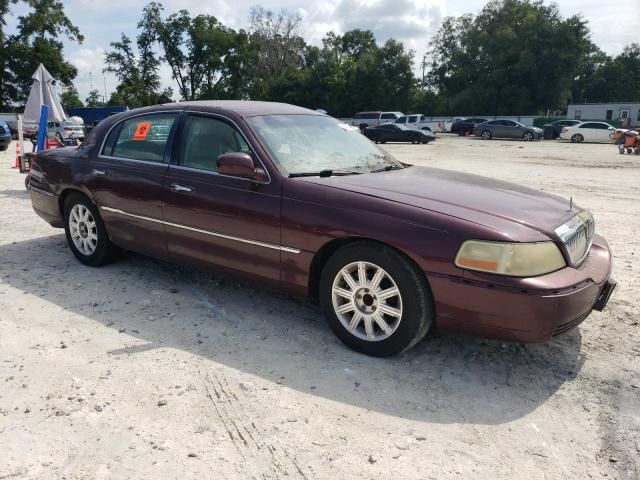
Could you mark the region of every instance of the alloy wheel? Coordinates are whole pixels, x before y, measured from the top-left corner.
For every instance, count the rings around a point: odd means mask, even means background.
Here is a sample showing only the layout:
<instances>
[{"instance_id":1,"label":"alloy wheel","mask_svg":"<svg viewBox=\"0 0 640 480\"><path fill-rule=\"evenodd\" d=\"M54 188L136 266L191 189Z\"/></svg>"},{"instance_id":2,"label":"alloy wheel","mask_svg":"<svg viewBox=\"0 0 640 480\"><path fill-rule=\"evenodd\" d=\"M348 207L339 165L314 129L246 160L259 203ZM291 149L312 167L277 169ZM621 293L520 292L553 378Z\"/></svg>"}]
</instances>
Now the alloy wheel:
<instances>
[{"instance_id":1,"label":"alloy wheel","mask_svg":"<svg viewBox=\"0 0 640 480\"><path fill-rule=\"evenodd\" d=\"M351 263L342 268L335 277L332 287L332 303L336 315L344 327L354 336L360 339L373 342L389 338L397 329L402 319L403 308L401 292L393 278L382 268L372 263L359 261Z\"/></svg>"},{"instance_id":2,"label":"alloy wheel","mask_svg":"<svg viewBox=\"0 0 640 480\"><path fill-rule=\"evenodd\" d=\"M77 204L73 206L69 216L69 227L72 240L76 248L82 255L89 256L95 252L98 245L98 238L96 222L90 210L85 205Z\"/></svg>"}]
</instances>

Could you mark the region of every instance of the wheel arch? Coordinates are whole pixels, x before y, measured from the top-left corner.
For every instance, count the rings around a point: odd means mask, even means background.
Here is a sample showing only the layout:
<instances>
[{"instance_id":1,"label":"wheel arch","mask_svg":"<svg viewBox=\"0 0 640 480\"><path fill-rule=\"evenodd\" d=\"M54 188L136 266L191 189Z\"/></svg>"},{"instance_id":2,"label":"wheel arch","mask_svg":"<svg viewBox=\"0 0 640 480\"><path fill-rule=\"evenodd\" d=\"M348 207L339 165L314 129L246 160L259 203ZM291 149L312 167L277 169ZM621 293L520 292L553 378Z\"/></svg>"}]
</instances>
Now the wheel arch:
<instances>
[{"instance_id":1,"label":"wheel arch","mask_svg":"<svg viewBox=\"0 0 640 480\"><path fill-rule=\"evenodd\" d=\"M67 187L62 190L58 196L58 204L61 216L64 216L64 207L66 200L70 195L75 194L80 194L88 198L90 202L95 203L89 194L88 196L87 192L86 192L78 188L72 187Z\"/></svg>"},{"instance_id":2,"label":"wheel arch","mask_svg":"<svg viewBox=\"0 0 640 480\"><path fill-rule=\"evenodd\" d=\"M429 282L424 272L419 266L416 260L402 250L390 244L372 238L361 236L350 236L352 237L339 238L333 239L324 244L315 254L310 264L308 283L308 297L313 302L317 302L319 297L319 290L320 280L324 267L333 254L345 246L355 243L364 242L374 244L388 248L394 251L404 258L416 271L424 281L427 289L431 291ZM433 306L434 311L435 313L435 304Z\"/></svg>"}]
</instances>

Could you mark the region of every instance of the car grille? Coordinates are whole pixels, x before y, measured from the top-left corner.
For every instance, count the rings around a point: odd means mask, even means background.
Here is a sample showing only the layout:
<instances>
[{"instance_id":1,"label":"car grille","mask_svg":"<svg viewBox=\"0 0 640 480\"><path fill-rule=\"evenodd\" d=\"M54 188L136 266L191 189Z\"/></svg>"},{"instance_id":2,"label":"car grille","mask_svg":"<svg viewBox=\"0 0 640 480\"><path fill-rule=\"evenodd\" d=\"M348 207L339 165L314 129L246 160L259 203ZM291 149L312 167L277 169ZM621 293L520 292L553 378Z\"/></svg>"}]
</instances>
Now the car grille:
<instances>
[{"instance_id":1,"label":"car grille","mask_svg":"<svg viewBox=\"0 0 640 480\"><path fill-rule=\"evenodd\" d=\"M562 334L567 332L577 326L581 323L586 319L590 312L588 312L571 321L558 325L554 331L553 334L554 337Z\"/></svg>"},{"instance_id":2,"label":"car grille","mask_svg":"<svg viewBox=\"0 0 640 480\"><path fill-rule=\"evenodd\" d=\"M556 234L559 236L565 247L569 256L572 265L577 265L582 262L590 249L595 231L595 223L592 214L585 210L574 216L566 223L555 229Z\"/></svg>"}]
</instances>

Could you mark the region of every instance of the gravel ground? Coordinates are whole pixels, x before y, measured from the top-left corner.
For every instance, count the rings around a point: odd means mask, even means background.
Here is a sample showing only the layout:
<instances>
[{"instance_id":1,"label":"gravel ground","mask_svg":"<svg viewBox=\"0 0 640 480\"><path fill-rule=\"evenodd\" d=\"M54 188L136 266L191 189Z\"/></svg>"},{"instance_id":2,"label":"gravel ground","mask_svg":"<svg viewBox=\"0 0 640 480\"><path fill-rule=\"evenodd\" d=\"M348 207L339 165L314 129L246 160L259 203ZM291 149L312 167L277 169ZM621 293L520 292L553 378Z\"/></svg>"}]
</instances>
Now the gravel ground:
<instances>
[{"instance_id":1,"label":"gravel ground","mask_svg":"<svg viewBox=\"0 0 640 480\"><path fill-rule=\"evenodd\" d=\"M214 274L179 267L132 254L103 269L86 268L73 259L61 231L50 227L33 214L21 175L11 168L14 146L0 154L0 479L204 478L409 479L475 478L499 479L640 478L640 383L638 235L640 231L640 157L618 155L613 146L548 142L490 141L442 136L431 145L386 145L401 160L491 176L560 194L594 211L598 230L610 241L615 257L615 277L620 284L605 313L594 312L578 329L547 344L517 345L436 332L406 354L387 359L374 359L349 351L336 339L317 310L296 299Z\"/></svg>"}]
</instances>

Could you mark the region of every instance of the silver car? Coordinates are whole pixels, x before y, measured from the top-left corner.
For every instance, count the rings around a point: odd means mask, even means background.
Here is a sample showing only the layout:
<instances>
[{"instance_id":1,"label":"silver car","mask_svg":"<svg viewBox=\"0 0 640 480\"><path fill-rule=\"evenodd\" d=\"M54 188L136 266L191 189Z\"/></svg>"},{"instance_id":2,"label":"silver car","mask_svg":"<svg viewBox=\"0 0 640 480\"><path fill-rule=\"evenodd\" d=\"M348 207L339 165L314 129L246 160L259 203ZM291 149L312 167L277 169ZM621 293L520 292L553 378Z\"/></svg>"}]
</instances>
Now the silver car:
<instances>
[{"instance_id":1,"label":"silver car","mask_svg":"<svg viewBox=\"0 0 640 480\"><path fill-rule=\"evenodd\" d=\"M491 120L474 126L472 135L479 136L483 139L488 140L492 138L505 138L522 139L525 141L530 141L543 138L543 130L539 128L531 126L526 126L518 122L511 120Z\"/></svg>"},{"instance_id":2,"label":"silver car","mask_svg":"<svg viewBox=\"0 0 640 480\"><path fill-rule=\"evenodd\" d=\"M58 121L51 121L47 123L47 136L50 138L56 138L61 141L67 138L74 138L82 141L85 135L83 125L72 121L56 122Z\"/></svg>"}]
</instances>

